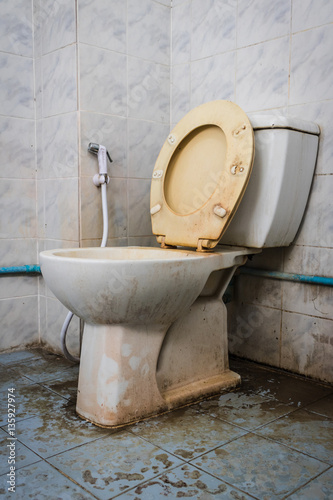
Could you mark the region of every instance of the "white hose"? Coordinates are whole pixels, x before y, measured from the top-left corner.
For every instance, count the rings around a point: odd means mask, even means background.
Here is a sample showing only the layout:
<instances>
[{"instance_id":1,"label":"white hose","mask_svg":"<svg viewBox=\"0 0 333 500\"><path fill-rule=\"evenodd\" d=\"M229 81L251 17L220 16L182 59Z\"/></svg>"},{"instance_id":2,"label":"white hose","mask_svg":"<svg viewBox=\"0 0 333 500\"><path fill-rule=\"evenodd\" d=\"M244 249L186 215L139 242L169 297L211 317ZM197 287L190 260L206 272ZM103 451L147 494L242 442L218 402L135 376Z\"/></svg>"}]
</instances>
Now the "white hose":
<instances>
[{"instance_id":1,"label":"white hose","mask_svg":"<svg viewBox=\"0 0 333 500\"><path fill-rule=\"evenodd\" d=\"M107 195L107 182L101 184L102 205L103 223L103 235L101 245L101 247L105 247L107 243L108 235L108 218ZM60 337L62 350L64 355L69 361L79 363L80 361L80 357L77 357L70 354L66 346L66 338L69 325L74 315L73 313L69 311L62 327ZM80 348L81 351L81 345Z\"/></svg>"},{"instance_id":2,"label":"white hose","mask_svg":"<svg viewBox=\"0 0 333 500\"><path fill-rule=\"evenodd\" d=\"M101 247L105 247L107 243L108 235L108 217L107 196L107 184L105 183L104 182L101 186L102 203L103 223L103 239L102 237Z\"/></svg>"},{"instance_id":3,"label":"white hose","mask_svg":"<svg viewBox=\"0 0 333 500\"><path fill-rule=\"evenodd\" d=\"M66 344L66 337L68 328L71 321L74 315L73 313L69 311L67 315L61 330L60 338L61 340L61 345L64 356L70 361L78 363L80 360L80 358L75 356L71 355L67 349Z\"/></svg>"}]
</instances>

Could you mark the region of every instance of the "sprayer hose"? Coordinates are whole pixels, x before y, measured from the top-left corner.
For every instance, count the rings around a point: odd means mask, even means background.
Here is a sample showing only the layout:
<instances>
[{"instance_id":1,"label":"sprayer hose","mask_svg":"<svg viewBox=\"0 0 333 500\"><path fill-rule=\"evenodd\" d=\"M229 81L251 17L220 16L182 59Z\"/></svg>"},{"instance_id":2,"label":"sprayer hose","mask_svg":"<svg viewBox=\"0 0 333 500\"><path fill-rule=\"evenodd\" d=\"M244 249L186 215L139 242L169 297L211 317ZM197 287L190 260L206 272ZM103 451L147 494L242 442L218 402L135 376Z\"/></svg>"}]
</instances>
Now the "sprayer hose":
<instances>
[{"instance_id":1,"label":"sprayer hose","mask_svg":"<svg viewBox=\"0 0 333 500\"><path fill-rule=\"evenodd\" d=\"M69 311L62 327L60 337L62 350L64 355L70 362L80 363L80 357L73 356L68 350L66 344L66 339L69 326L74 314ZM105 247L107 243L108 235L108 217L107 194L107 184L103 183L101 186L102 204L103 226L103 235L102 240L101 247ZM80 348L81 351L81 345Z\"/></svg>"}]
</instances>

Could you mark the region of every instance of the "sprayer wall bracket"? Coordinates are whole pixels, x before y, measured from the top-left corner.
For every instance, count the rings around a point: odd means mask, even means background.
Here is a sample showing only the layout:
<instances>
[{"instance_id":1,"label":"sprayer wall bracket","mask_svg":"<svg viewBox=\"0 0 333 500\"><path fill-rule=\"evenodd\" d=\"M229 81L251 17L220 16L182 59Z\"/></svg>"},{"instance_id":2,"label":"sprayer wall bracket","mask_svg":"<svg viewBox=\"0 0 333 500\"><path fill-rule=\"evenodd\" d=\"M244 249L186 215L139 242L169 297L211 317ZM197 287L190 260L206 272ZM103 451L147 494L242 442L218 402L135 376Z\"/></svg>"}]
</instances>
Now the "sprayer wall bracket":
<instances>
[{"instance_id":1,"label":"sprayer wall bracket","mask_svg":"<svg viewBox=\"0 0 333 500\"><path fill-rule=\"evenodd\" d=\"M93 182L95 186L99 187L103 184L108 184L110 180L109 176L105 174L95 174L93 177Z\"/></svg>"}]
</instances>

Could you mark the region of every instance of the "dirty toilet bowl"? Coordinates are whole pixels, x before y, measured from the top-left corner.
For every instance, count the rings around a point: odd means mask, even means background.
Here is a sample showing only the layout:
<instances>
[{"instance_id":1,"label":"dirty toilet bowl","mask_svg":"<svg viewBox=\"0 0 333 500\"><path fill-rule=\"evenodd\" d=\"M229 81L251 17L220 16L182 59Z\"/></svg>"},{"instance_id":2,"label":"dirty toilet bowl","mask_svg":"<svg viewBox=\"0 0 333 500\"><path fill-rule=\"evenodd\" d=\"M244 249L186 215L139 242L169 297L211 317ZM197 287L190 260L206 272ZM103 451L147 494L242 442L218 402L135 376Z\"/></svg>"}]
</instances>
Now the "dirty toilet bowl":
<instances>
[{"instance_id":1,"label":"dirty toilet bowl","mask_svg":"<svg viewBox=\"0 0 333 500\"><path fill-rule=\"evenodd\" d=\"M182 402L196 398L209 389L208 379L203 385L175 388L163 391L164 381L170 374L163 374L163 366L156 378L156 369L160 357L164 357L162 347L165 336L171 324L175 322L182 312L188 310L204 289L210 275L219 270L227 270L220 293L224 291L229 279L229 273L245 262L249 249L228 247L219 252L203 253L184 250L136 247L116 248L99 248L63 249L46 251L41 254L41 270L48 285L59 300L85 322L82 345L77 406L77 412L86 419L103 426L115 426L135 421L143 417L176 407ZM219 377L215 372L212 382L212 393L224 387L235 386L239 381L239 376L228 370L224 371ZM219 300L216 306L223 316L225 305ZM210 349L214 350L220 346L210 342Z\"/></svg>"}]
</instances>

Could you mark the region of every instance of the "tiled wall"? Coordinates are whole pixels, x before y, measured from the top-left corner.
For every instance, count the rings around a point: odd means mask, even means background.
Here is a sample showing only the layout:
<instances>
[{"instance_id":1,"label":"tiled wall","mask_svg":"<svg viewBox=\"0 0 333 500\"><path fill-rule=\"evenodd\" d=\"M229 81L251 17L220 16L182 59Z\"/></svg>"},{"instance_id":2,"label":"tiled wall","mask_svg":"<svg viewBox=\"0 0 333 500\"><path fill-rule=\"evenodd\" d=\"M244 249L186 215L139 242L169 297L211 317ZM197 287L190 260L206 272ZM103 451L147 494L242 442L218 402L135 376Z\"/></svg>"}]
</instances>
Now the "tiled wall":
<instances>
[{"instance_id":1,"label":"tiled wall","mask_svg":"<svg viewBox=\"0 0 333 500\"><path fill-rule=\"evenodd\" d=\"M150 177L157 154L169 130L188 110L203 102L214 99L228 99L236 102L247 112L284 113L315 121L323 128L316 173L307 211L295 244L287 249L266 250L249 264L255 267L307 274L330 275L332 266L332 165L333 147L331 117L333 109L333 64L331 54L333 39L333 8L330 0L279 0L206 0L126 0L58 0L33 0L33 13L30 0L19 0L2 7L2 20L0 24L1 98L3 105L0 120L2 160L0 175L0 245L1 265L36 263L39 249L58 247L100 245L102 227L100 193L91 180L97 169L96 157L86 153L89 141L105 144L114 161L109 165L111 180L108 190L110 228L108 245L154 244L150 229L149 198ZM236 354L326 380L333 380L332 361L333 354L331 288L242 276L237 279L235 300L229 308L231 350ZM0 304L2 320L0 349L40 340L53 349L59 349L59 333L66 311L45 287L41 278L1 278ZM77 346L79 323L75 320L69 333L69 347ZM39 304L39 338L37 300Z\"/></svg>"},{"instance_id":2,"label":"tiled wall","mask_svg":"<svg viewBox=\"0 0 333 500\"><path fill-rule=\"evenodd\" d=\"M194 106L213 99L228 99L237 103L247 112L282 113L317 122L322 130L319 155L310 199L302 225L294 244L290 248L266 250L249 264L253 267L286 272L332 276L333 246L332 230L333 150L333 130L331 117L333 110L333 60L331 54L333 42L333 8L331 0L281 0L275 3L268 0L211 0L204 2L197 0L173 0L172 13L172 123L177 122L182 115ZM237 278L235 301L229 307L230 345L232 352L241 356L325 380L333 381L333 329L332 288L321 286L276 281L243 275Z\"/></svg>"},{"instance_id":3,"label":"tiled wall","mask_svg":"<svg viewBox=\"0 0 333 500\"><path fill-rule=\"evenodd\" d=\"M109 167L111 181L108 187L109 222L109 245L155 244L151 234L149 211L150 176L160 147L169 131L170 117L170 28L171 16L169 0L145 0L139 3L134 0L47 0L19 0L2 8L2 20L0 28L0 45L1 75L0 94L3 104L0 120L3 161L0 173L1 207L0 253L2 266L37 263L39 250L59 247L99 245L102 237L102 220L100 192L92 183L92 177L97 171L97 158L86 153L89 141L103 144L109 149L113 162ZM1 278L0 306L3 318L0 341L0 350L40 341L50 348L59 350L59 333L67 312L43 283L43 278ZM79 327L78 319L71 323L68 339L70 347L77 351Z\"/></svg>"},{"instance_id":4,"label":"tiled wall","mask_svg":"<svg viewBox=\"0 0 333 500\"><path fill-rule=\"evenodd\" d=\"M152 244L149 204L150 178L158 152L169 131L170 115L170 7L169 2L148 0L138 2L134 0L114 0L111 5L108 0L79 0L78 5L80 144L81 192L81 242L83 246L99 245L101 240L102 215L99 190L92 184L92 177L97 170L96 158L86 152L89 141L104 144L114 161L109 167L111 179L108 189L109 219L109 245Z\"/></svg>"},{"instance_id":5,"label":"tiled wall","mask_svg":"<svg viewBox=\"0 0 333 500\"><path fill-rule=\"evenodd\" d=\"M92 182L93 175L98 172L97 157L86 152L89 142L95 142L106 146L113 160L108 166L111 179L108 188L109 234L108 245L155 244L151 232L149 205L150 177L160 147L169 131L170 115L170 2L147 0L142 2L117 0L58 0L44 3L36 1L36 16L40 23L35 35L39 55L36 59L36 78L41 91L37 104L38 114L37 118L38 152L39 249L69 246L99 246L102 238L101 192ZM40 323L41 341L49 347L59 351L59 334L67 312L41 282L40 289ZM67 336L71 350L77 353L79 326L76 318Z\"/></svg>"},{"instance_id":6,"label":"tiled wall","mask_svg":"<svg viewBox=\"0 0 333 500\"><path fill-rule=\"evenodd\" d=\"M36 262L37 253L36 228L36 170L35 147L35 119L34 96L32 10L31 2L24 0L18 0L14 3L8 2L1 2L0 37L0 100L1 104L0 119L0 140L1 156L0 181L0 266L11 266ZM0 350L28 343L38 340L38 286L36 278L21 277L1 277L0 282Z\"/></svg>"},{"instance_id":7,"label":"tiled wall","mask_svg":"<svg viewBox=\"0 0 333 500\"><path fill-rule=\"evenodd\" d=\"M52 1L34 0L34 36L35 58L36 113L37 164L38 250L65 247L79 246L79 173L78 150L79 129L77 63L76 7L75 1L59 0ZM39 277L39 315L40 341L50 348L58 350L60 333L67 311L44 284L43 279ZM70 325L68 337L70 348L77 352L78 347L79 321L76 317Z\"/></svg>"}]
</instances>

